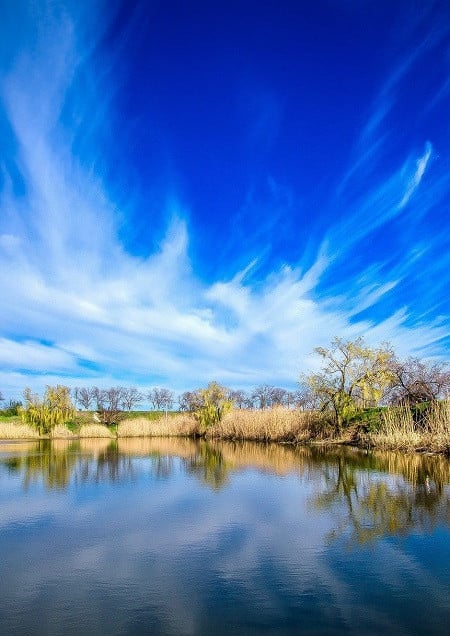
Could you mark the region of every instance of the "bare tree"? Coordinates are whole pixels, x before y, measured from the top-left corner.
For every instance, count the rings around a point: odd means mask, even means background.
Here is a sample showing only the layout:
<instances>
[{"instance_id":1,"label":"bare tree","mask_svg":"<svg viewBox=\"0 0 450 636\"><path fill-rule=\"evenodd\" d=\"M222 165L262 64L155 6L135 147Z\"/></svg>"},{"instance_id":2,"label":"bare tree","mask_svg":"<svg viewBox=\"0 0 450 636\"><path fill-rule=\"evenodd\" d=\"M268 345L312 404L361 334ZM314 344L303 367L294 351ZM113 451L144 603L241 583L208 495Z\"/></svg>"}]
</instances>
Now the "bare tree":
<instances>
[{"instance_id":1,"label":"bare tree","mask_svg":"<svg viewBox=\"0 0 450 636\"><path fill-rule=\"evenodd\" d=\"M270 400L271 406L284 406L286 403L287 392L285 389L277 387L271 387L270 394Z\"/></svg>"},{"instance_id":2,"label":"bare tree","mask_svg":"<svg viewBox=\"0 0 450 636\"><path fill-rule=\"evenodd\" d=\"M391 371L393 376L392 389L389 396L390 403L399 403L406 402L412 405L422 402L433 401L446 396L450 395L450 371L447 364L441 362L421 360L417 358L411 357L403 361L393 360L391 364Z\"/></svg>"},{"instance_id":3,"label":"bare tree","mask_svg":"<svg viewBox=\"0 0 450 636\"><path fill-rule=\"evenodd\" d=\"M253 401L257 408L264 409L270 407L272 403L272 393L273 387L266 385L258 385L253 391L251 396Z\"/></svg>"},{"instance_id":4,"label":"bare tree","mask_svg":"<svg viewBox=\"0 0 450 636\"><path fill-rule=\"evenodd\" d=\"M295 407L296 403L296 392L294 391L286 391L285 399L285 403L286 407L290 409L290 408Z\"/></svg>"},{"instance_id":5,"label":"bare tree","mask_svg":"<svg viewBox=\"0 0 450 636\"><path fill-rule=\"evenodd\" d=\"M310 389L308 385L303 382L299 382L299 387L294 393L294 404L297 409L304 411L313 411L321 409L322 400L320 396L315 392Z\"/></svg>"},{"instance_id":6,"label":"bare tree","mask_svg":"<svg viewBox=\"0 0 450 636\"><path fill-rule=\"evenodd\" d=\"M191 412L195 411L203 406L203 401L199 391L186 391L179 396L179 407L181 411L187 411Z\"/></svg>"},{"instance_id":7,"label":"bare tree","mask_svg":"<svg viewBox=\"0 0 450 636\"><path fill-rule=\"evenodd\" d=\"M144 395L135 387L131 387L127 388L122 388L121 401L122 407L127 410L130 411L136 406L144 399Z\"/></svg>"},{"instance_id":8,"label":"bare tree","mask_svg":"<svg viewBox=\"0 0 450 636\"><path fill-rule=\"evenodd\" d=\"M79 402L79 387L75 387L70 389L70 392L74 405L77 406Z\"/></svg>"},{"instance_id":9,"label":"bare tree","mask_svg":"<svg viewBox=\"0 0 450 636\"><path fill-rule=\"evenodd\" d=\"M3 396L2 392L0 390L0 402L4 401L5 399Z\"/></svg>"},{"instance_id":10,"label":"bare tree","mask_svg":"<svg viewBox=\"0 0 450 636\"><path fill-rule=\"evenodd\" d=\"M75 387L72 392L73 398L75 403L80 406L85 410L89 410L94 403L95 397L95 387Z\"/></svg>"},{"instance_id":11,"label":"bare tree","mask_svg":"<svg viewBox=\"0 0 450 636\"><path fill-rule=\"evenodd\" d=\"M121 410L123 391L123 387L114 387L107 389L100 389L94 386L94 393L96 405L102 422L108 425L116 424L122 411Z\"/></svg>"},{"instance_id":12,"label":"bare tree","mask_svg":"<svg viewBox=\"0 0 450 636\"><path fill-rule=\"evenodd\" d=\"M147 396L150 402L155 410L170 410L173 406L175 400L175 396L173 392L165 388L155 387L148 392Z\"/></svg>"},{"instance_id":13,"label":"bare tree","mask_svg":"<svg viewBox=\"0 0 450 636\"><path fill-rule=\"evenodd\" d=\"M179 410L184 412L189 411L190 397L189 399L190 394L191 393L187 391L185 392L184 392L178 396L178 400Z\"/></svg>"},{"instance_id":14,"label":"bare tree","mask_svg":"<svg viewBox=\"0 0 450 636\"><path fill-rule=\"evenodd\" d=\"M160 402L163 410L168 411L170 411L173 407L175 400L175 396L174 392L168 389L162 389L161 391Z\"/></svg>"},{"instance_id":15,"label":"bare tree","mask_svg":"<svg viewBox=\"0 0 450 636\"><path fill-rule=\"evenodd\" d=\"M96 406L96 410L100 412L102 410L103 404L103 390L97 387L93 387L92 389L93 401Z\"/></svg>"},{"instance_id":16,"label":"bare tree","mask_svg":"<svg viewBox=\"0 0 450 636\"><path fill-rule=\"evenodd\" d=\"M244 408L248 409L252 409L257 408L257 407L253 393L247 393L247 395L244 402Z\"/></svg>"},{"instance_id":17,"label":"bare tree","mask_svg":"<svg viewBox=\"0 0 450 636\"><path fill-rule=\"evenodd\" d=\"M151 389L147 395L147 396L155 410L163 410L167 411L172 409L175 399L175 394L170 390L166 388L154 387L156 388Z\"/></svg>"},{"instance_id":18,"label":"bare tree","mask_svg":"<svg viewBox=\"0 0 450 636\"><path fill-rule=\"evenodd\" d=\"M241 409L246 407L248 399L248 394L243 390L230 390L228 396L229 398L237 408Z\"/></svg>"}]
</instances>

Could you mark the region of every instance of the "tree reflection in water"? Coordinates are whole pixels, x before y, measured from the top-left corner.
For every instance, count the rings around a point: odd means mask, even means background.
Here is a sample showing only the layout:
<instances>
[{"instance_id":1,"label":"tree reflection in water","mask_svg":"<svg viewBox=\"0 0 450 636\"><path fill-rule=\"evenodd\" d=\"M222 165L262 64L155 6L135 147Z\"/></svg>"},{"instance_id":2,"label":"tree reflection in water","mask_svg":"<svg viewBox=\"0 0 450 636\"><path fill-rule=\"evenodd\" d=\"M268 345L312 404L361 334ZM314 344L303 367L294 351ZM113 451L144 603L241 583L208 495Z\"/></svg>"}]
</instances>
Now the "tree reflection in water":
<instances>
[{"instance_id":1,"label":"tree reflection in water","mask_svg":"<svg viewBox=\"0 0 450 636\"><path fill-rule=\"evenodd\" d=\"M223 454L219 447L214 446L200 440L196 449L196 453L185 460L187 472L196 475L206 484L211 486L216 490L226 485L229 469L224 459Z\"/></svg>"},{"instance_id":2,"label":"tree reflection in water","mask_svg":"<svg viewBox=\"0 0 450 636\"><path fill-rule=\"evenodd\" d=\"M450 463L446 458L420 455L404 455L385 453L326 452L322 471L324 487L315 495L313 503L319 508L332 510L336 517L336 527L332 535L346 535L361 544L386 535L406 534L413 530L424 532L430 531L440 523L448 525L450 521Z\"/></svg>"},{"instance_id":3,"label":"tree reflection in water","mask_svg":"<svg viewBox=\"0 0 450 636\"><path fill-rule=\"evenodd\" d=\"M0 468L21 475L24 489L28 489L32 483L41 480L49 489L65 489L72 483L116 482L135 479L143 470L158 479L168 479L178 467L199 479L203 484L216 490L226 487L229 473L243 471L252 468L279 475L295 474L307 479L315 491L311 498L311 505L332 514L335 519L333 536L344 536L361 543L371 541L386 535L410 533L413 529L424 532L432 530L439 523L450 525L450 462L446 457L359 451L349 448L295 447L272 444L218 442L212 443L182 438L144 438L146 439L114 440L102 439L41 441L18 444L0 444Z\"/></svg>"}]
</instances>

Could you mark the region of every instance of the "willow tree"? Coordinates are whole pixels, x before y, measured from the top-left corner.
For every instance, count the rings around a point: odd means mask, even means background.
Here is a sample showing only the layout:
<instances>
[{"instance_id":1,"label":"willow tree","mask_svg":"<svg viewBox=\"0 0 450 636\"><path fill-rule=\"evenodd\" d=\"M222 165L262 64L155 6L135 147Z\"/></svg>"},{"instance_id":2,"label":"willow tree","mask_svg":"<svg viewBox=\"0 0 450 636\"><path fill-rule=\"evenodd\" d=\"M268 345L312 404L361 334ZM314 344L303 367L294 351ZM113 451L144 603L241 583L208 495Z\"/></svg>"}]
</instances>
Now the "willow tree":
<instances>
[{"instance_id":1,"label":"willow tree","mask_svg":"<svg viewBox=\"0 0 450 636\"><path fill-rule=\"evenodd\" d=\"M60 384L55 387L47 386L42 400L27 387L24 392L24 398L25 404L21 411L22 420L36 428L40 434L50 434L53 429L57 426L62 425L73 418L75 411L70 396L70 389L66 386Z\"/></svg>"},{"instance_id":2,"label":"willow tree","mask_svg":"<svg viewBox=\"0 0 450 636\"><path fill-rule=\"evenodd\" d=\"M199 424L199 433L204 434L209 427L220 422L225 414L231 410L233 406L233 402L229 399L229 389L216 382L210 382L206 388L199 389L194 393L197 397L197 406L194 411L194 415Z\"/></svg>"},{"instance_id":3,"label":"willow tree","mask_svg":"<svg viewBox=\"0 0 450 636\"><path fill-rule=\"evenodd\" d=\"M390 346L386 344L376 348L367 346L362 336L353 341L346 341L340 338L335 337L329 348L318 347L314 350L320 357L323 363L320 371L306 376L302 376L302 383L307 385L317 400L319 407L322 411L331 411L338 432L346 420L360 409L371 406L376 406L392 384L393 378L391 367L394 354Z\"/></svg>"}]
</instances>

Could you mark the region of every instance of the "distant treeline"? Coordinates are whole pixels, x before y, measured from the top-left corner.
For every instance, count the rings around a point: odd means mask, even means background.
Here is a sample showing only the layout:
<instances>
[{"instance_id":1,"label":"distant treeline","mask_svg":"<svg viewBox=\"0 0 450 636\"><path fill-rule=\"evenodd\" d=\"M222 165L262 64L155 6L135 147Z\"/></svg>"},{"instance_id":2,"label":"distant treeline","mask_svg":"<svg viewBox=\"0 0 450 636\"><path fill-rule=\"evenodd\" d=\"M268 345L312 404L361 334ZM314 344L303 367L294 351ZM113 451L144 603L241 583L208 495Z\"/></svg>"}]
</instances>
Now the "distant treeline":
<instances>
[{"instance_id":1,"label":"distant treeline","mask_svg":"<svg viewBox=\"0 0 450 636\"><path fill-rule=\"evenodd\" d=\"M336 337L328 348L319 347L314 350L323 363L318 372L301 375L297 390L292 391L268 384L262 384L250 390L233 389L212 381L207 387L183 392L178 396L169 388L155 387L146 392L133 387L117 386L105 389L96 387L47 387L43 398L25 388L23 402L13 401L5 405L3 412L28 414L27 419L34 424L43 412L52 423L71 419L73 410L96 411L101 422L109 425L116 423L123 413L137 410L144 402L148 402L156 412L176 410L193 413L208 426L221 418L222 414L232 409L267 409L279 406L307 411L319 411L328 415L338 430L361 410L386 405L407 404L411 406L426 402L431 403L450 394L450 372L445 362L429 361L411 357L401 361L389 344L370 348L361 337L349 342Z\"/></svg>"}]
</instances>

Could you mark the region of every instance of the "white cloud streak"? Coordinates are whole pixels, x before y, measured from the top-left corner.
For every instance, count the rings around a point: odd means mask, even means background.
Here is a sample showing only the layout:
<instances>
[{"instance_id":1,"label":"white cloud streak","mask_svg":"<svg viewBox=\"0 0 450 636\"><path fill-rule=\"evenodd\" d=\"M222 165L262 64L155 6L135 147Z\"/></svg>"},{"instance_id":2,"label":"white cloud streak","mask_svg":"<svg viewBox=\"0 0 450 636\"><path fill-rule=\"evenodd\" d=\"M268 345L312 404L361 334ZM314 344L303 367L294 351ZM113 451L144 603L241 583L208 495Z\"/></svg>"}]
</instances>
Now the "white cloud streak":
<instances>
[{"instance_id":1,"label":"white cloud streak","mask_svg":"<svg viewBox=\"0 0 450 636\"><path fill-rule=\"evenodd\" d=\"M432 153L432 146L430 142L427 142L424 153L416 162L416 169L410 180L405 193L398 207L402 209L406 206L412 196L419 186L423 177Z\"/></svg>"},{"instance_id":2,"label":"white cloud streak","mask_svg":"<svg viewBox=\"0 0 450 636\"><path fill-rule=\"evenodd\" d=\"M364 332L370 341L391 340L409 353L449 335L443 324L408 327L409 310L405 306L378 324L353 321L355 314L378 303L393 290L399 281L370 281L359 289L353 308L344 310L336 298L320 299L316 290L324 273L332 267L339 246L342 253L402 210L419 188L432 153L429 142L412 172L409 162L361 201L347 220L332 229L314 264L306 272L288 264L255 284L246 276L251 268L254 281L257 262L227 279L207 285L193 269L189 255L189 231L181 208L173 219L158 250L144 259L127 252L119 238L119 213L100 177L73 156L71 131L63 125L61 115L75 70L87 57L74 22L67 17L45 25L33 54L18 59L1 86L1 94L17 145L15 159L25 185L25 193L17 197L7 171L1 199L0 252L0 284L6 303L0 319L1 388L12 394L29 384L38 389L54 380L80 384L91 378L95 383L126 382L145 386L160 381L179 391L215 379L237 386L248 386L264 382L291 385L310 363L310 350L337 334L348 338ZM94 102L84 105L87 112L96 108Z\"/></svg>"}]
</instances>

